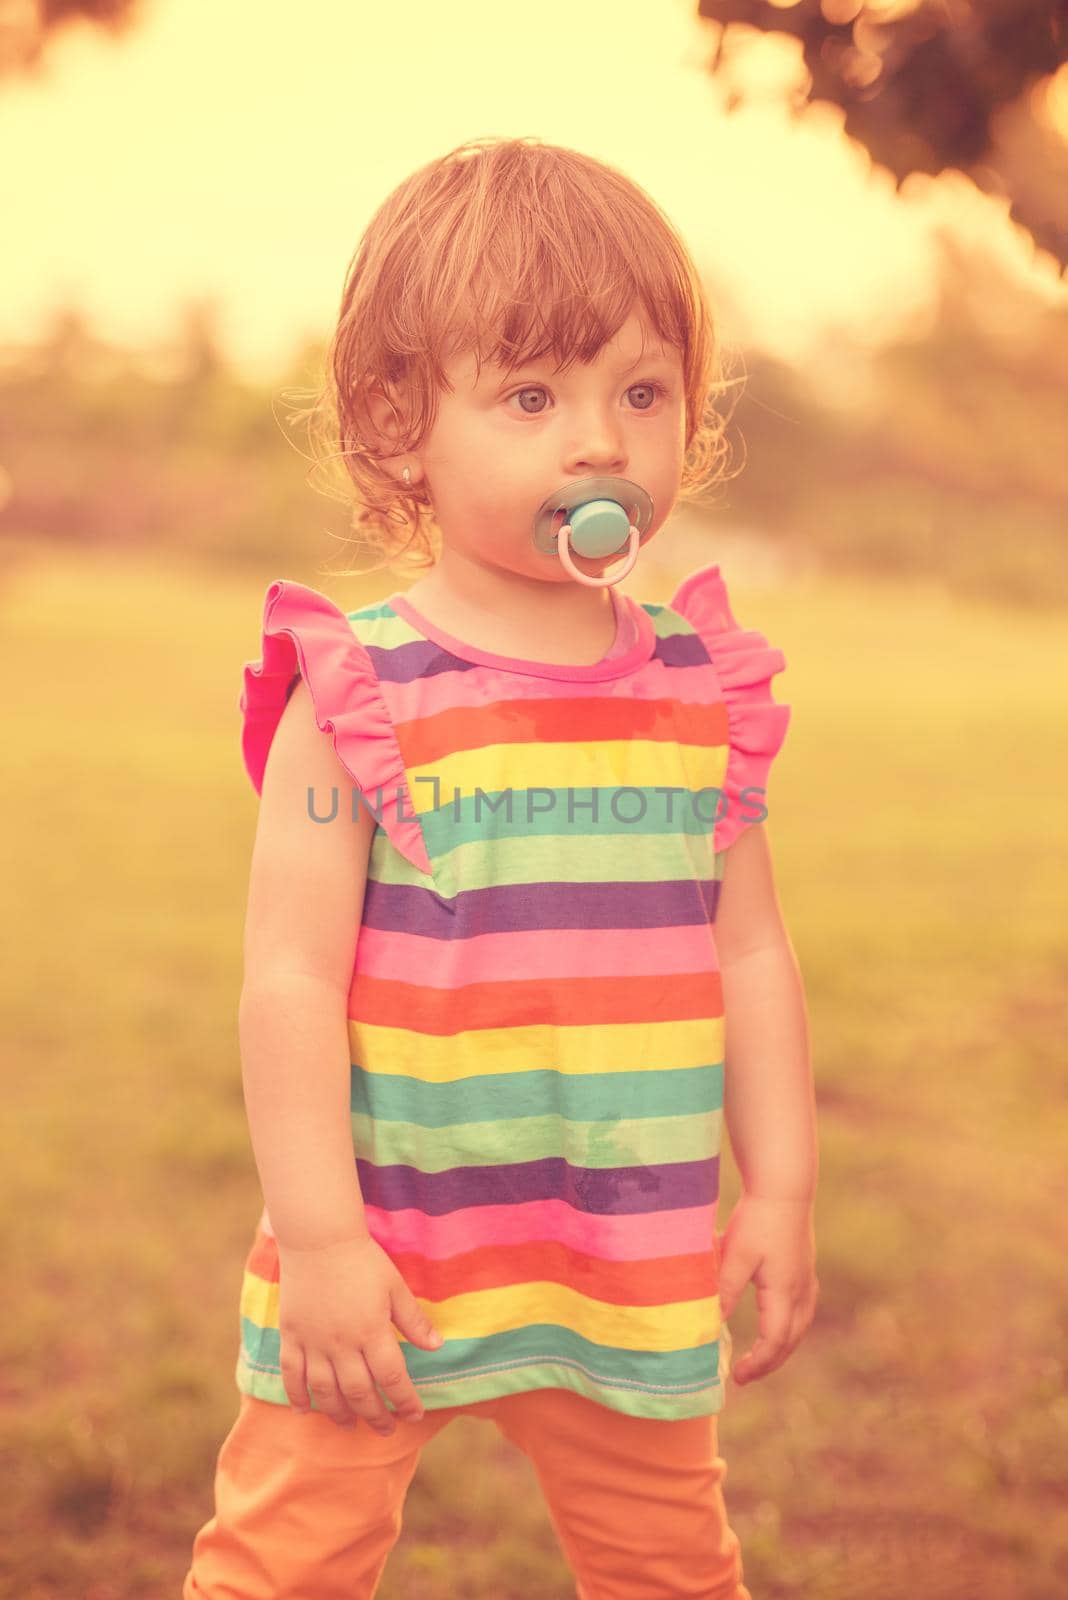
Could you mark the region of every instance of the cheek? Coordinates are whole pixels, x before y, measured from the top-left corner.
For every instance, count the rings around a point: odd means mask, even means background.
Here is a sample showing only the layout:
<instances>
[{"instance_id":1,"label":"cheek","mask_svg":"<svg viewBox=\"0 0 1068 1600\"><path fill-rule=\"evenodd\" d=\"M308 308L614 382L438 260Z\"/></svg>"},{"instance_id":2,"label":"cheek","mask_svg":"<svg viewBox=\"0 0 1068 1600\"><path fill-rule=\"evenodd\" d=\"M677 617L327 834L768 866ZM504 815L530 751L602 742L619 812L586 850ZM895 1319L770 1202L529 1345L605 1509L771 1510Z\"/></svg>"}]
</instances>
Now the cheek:
<instances>
[{"instance_id":1,"label":"cheek","mask_svg":"<svg viewBox=\"0 0 1068 1600\"><path fill-rule=\"evenodd\" d=\"M686 423L684 418L675 420L662 433L656 443L656 464L658 473L666 477L677 476L681 473L686 451Z\"/></svg>"},{"instance_id":2,"label":"cheek","mask_svg":"<svg viewBox=\"0 0 1068 1600\"><path fill-rule=\"evenodd\" d=\"M675 477L681 476L684 466L687 447L687 432L685 416L673 435L672 444L672 472Z\"/></svg>"},{"instance_id":3,"label":"cheek","mask_svg":"<svg viewBox=\"0 0 1068 1600\"><path fill-rule=\"evenodd\" d=\"M450 464L454 470L469 474L480 482L499 481L507 477L510 467L514 472L518 453L507 437L487 419L476 418L456 430L450 441Z\"/></svg>"}]
</instances>

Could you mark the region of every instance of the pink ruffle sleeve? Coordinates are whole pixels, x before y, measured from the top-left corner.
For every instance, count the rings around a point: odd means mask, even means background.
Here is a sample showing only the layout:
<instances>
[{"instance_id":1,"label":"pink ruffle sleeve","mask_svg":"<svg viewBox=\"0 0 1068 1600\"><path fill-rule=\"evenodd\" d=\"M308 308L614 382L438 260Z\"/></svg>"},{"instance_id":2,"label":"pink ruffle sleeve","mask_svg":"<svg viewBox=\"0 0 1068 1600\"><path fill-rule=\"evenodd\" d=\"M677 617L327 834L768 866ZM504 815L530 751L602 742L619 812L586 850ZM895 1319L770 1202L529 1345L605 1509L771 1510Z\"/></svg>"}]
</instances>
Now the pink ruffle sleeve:
<instances>
[{"instance_id":1,"label":"pink ruffle sleeve","mask_svg":"<svg viewBox=\"0 0 1068 1600\"><path fill-rule=\"evenodd\" d=\"M726 707L729 732L729 751L724 785L728 810L715 824L713 846L717 852L728 848L746 826L759 819L753 815L760 805L767 807L766 788L771 762L783 743L791 714L791 705L776 702L771 695L771 677L785 669L785 656L758 631L742 628L732 613L725 583L716 564L696 570L682 583L669 605L694 626L713 664ZM745 789L758 789L761 793L744 798Z\"/></svg>"},{"instance_id":2,"label":"pink ruffle sleeve","mask_svg":"<svg viewBox=\"0 0 1068 1600\"><path fill-rule=\"evenodd\" d=\"M278 579L267 588L264 604L261 659L245 664L240 709L243 717L242 748L244 763L257 794L261 793L268 751L298 674L308 685L319 730L330 734L337 755L398 852L421 872L432 872L419 819L415 815L396 732L369 652L356 637L347 618L329 598L300 583ZM349 816L349 796L339 796L339 815Z\"/></svg>"}]
</instances>

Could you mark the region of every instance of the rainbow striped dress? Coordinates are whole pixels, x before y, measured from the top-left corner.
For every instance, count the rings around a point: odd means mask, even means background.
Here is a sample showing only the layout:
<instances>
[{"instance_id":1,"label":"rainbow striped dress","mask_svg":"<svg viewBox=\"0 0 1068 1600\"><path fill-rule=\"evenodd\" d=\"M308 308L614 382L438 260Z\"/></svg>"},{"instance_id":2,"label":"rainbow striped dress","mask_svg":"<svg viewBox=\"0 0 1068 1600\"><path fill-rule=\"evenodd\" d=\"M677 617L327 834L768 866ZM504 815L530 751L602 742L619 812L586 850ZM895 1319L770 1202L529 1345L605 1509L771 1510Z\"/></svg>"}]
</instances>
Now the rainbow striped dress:
<instances>
[{"instance_id":1,"label":"rainbow striped dress","mask_svg":"<svg viewBox=\"0 0 1068 1600\"><path fill-rule=\"evenodd\" d=\"M726 851L743 827L766 817L766 779L792 709L772 699L769 680L786 666L782 652L736 622L718 566L695 570L666 606L612 593L617 643L596 665L556 665L489 654L441 631L400 594L347 614L308 586L277 579L266 591L261 659L244 667L243 760L258 794L271 741L298 673L356 791L339 797L341 820L366 803L377 818L348 1003L353 1154L369 1227L445 1341L431 1352L397 1335L424 1408L462 1405L544 1387L568 1388L622 1413L666 1419L712 1414L724 1407L730 1336L719 1314L716 1218L724 1078L724 1011L713 927ZM242 1393L288 1405L279 1367L278 1250L264 1210L243 1269L236 1385ZM315 815L330 814L330 796L314 795Z\"/></svg>"}]
</instances>

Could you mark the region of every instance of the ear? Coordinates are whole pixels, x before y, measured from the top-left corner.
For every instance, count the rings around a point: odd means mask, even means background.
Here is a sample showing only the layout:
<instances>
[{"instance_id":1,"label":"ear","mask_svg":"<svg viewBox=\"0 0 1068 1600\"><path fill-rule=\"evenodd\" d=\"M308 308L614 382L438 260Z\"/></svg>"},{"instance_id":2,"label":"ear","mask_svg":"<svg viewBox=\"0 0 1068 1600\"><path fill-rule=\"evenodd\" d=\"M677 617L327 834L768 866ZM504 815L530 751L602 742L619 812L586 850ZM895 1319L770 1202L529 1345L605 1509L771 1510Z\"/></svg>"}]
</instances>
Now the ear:
<instances>
[{"instance_id":1,"label":"ear","mask_svg":"<svg viewBox=\"0 0 1068 1600\"><path fill-rule=\"evenodd\" d=\"M399 477L400 467L393 465L410 453L399 447L406 420L403 394L394 384L371 378L353 394L353 403L359 419L361 433L374 451L382 468L392 476Z\"/></svg>"}]
</instances>

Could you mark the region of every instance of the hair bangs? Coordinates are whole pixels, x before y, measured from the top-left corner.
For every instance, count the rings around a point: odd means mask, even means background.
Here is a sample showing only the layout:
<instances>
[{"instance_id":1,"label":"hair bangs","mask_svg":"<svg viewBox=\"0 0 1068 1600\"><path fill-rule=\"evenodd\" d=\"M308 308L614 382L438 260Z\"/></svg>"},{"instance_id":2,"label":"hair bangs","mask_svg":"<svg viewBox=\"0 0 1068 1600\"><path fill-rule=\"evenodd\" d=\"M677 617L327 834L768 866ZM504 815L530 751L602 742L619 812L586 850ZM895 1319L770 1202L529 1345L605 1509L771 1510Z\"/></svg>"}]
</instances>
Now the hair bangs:
<instances>
[{"instance_id":1,"label":"hair bangs","mask_svg":"<svg viewBox=\"0 0 1068 1600\"><path fill-rule=\"evenodd\" d=\"M661 343L685 350L696 313L684 273L663 248L663 226L634 203L629 184L608 170L589 169L586 159L571 152L559 153L572 160L528 161L516 175L520 182L485 184L484 203L472 209L465 250L459 244L444 261L436 286L439 312L444 308L447 333L435 342L434 356L439 369L458 354L473 351L479 371L486 360L507 371L551 355L559 371L579 362L592 363L636 309Z\"/></svg>"}]
</instances>

